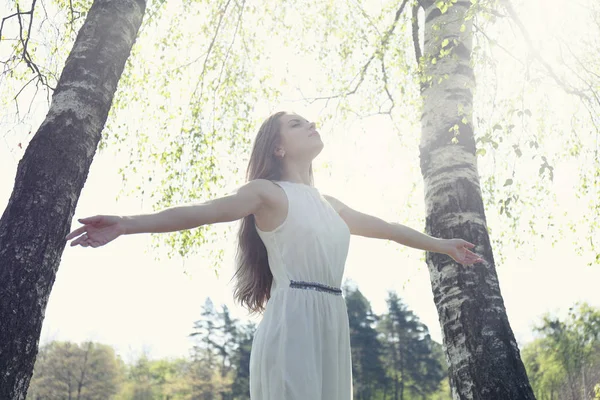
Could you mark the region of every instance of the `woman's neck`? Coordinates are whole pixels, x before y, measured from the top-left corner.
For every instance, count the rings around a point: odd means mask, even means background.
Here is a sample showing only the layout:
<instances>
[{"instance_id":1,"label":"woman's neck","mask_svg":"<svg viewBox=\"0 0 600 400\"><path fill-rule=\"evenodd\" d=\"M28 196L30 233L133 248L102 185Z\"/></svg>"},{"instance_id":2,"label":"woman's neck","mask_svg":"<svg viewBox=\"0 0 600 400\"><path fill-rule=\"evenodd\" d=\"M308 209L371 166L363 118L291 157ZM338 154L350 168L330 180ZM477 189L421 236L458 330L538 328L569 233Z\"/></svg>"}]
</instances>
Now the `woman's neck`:
<instances>
[{"instance_id":1,"label":"woman's neck","mask_svg":"<svg viewBox=\"0 0 600 400\"><path fill-rule=\"evenodd\" d=\"M311 185L310 172L310 164L301 168L291 168L291 166L285 166L282 175L281 180L287 181L295 183L300 183L308 185Z\"/></svg>"}]
</instances>

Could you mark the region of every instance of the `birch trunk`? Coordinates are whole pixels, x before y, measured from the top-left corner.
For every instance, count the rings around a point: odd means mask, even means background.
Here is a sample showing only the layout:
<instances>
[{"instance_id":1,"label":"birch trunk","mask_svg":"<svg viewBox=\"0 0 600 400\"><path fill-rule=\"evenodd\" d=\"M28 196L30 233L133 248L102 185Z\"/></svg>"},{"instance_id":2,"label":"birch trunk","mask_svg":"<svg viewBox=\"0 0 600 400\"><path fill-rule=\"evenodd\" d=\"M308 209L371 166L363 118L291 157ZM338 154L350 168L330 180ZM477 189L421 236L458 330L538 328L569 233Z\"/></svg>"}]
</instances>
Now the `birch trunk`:
<instances>
[{"instance_id":1,"label":"birch trunk","mask_svg":"<svg viewBox=\"0 0 600 400\"><path fill-rule=\"evenodd\" d=\"M67 60L53 96L48 114L31 141L18 165L13 192L0 221L0 400L25 399L38 349L39 338L47 303L66 242L65 237L69 232L72 218L104 127L117 85L138 32L145 10L145 0L96 0L90 9Z\"/></svg>"},{"instance_id":2,"label":"birch trunk","mask_svg":"<svg viewBox=\"0 0 600 400\"><path fill-rule=\"evenodd\" d=\"M446 9L443 4L451 0L440 2L420 1L425 10L423 77L432 77L421 85L423 103L420 160L425 190L426 218L426 232L432 236L444 238L462 238L476 244L475 252L481 254L487 263L468 267L460 266L447 256L435 253L426 253L432 288L442 330L445 352L449 367L449 376L453 399L502 400L525 400L534 398L515 338L508 321L496 273L481 194L472 121L473 93L475 81L471 60L472 40L472 21L466 18L471 1L457 1ZM450 55L440 56L441 51L449 51Z\"/></svg>"}]
</instances>

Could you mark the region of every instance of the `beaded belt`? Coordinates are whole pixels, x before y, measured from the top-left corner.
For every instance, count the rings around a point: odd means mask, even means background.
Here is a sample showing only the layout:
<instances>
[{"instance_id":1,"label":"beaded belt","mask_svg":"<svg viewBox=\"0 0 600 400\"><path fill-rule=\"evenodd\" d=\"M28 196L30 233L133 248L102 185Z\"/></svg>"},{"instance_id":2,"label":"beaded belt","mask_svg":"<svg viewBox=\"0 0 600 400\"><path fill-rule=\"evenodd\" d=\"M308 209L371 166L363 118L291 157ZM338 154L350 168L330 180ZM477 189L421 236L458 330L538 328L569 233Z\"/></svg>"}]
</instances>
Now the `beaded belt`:
<instances>
[{"instance_id":1,"label":"beaded belt","mask_svg":"<svg viewBox=\"0 0 600 400\"><path fill-rule=\"evenodd\" d=\"M330 286L323 284L312 282L298 281L290 280L290 288L296 288L307 289L319 291L326 292L337 295L341 295L342 293L341 289Z\"/></svg>"}]
</instances>

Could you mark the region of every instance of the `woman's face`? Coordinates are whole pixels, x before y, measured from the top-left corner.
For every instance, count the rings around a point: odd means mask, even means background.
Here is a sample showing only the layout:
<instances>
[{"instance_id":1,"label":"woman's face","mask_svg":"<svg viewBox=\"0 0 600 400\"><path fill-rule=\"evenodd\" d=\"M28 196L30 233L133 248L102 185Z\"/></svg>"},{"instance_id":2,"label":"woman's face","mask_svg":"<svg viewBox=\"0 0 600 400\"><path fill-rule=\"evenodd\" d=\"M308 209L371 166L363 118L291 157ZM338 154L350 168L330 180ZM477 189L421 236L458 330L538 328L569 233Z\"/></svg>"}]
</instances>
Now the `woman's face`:
<instances>
[{"instance_id":1,"label":"woman's face","mask_svg":"<svg viewBox=\"0 0 600 400\"><path fill-rule=\"evenodd\" d=\"M296 114L285 114L280 118L281 128L280 134L281 138L281 146L276 149L276 155L300 160L313 159L320 153L324 146L320 136L315 127L315 124Z\"/></svg>"}]
</instances>

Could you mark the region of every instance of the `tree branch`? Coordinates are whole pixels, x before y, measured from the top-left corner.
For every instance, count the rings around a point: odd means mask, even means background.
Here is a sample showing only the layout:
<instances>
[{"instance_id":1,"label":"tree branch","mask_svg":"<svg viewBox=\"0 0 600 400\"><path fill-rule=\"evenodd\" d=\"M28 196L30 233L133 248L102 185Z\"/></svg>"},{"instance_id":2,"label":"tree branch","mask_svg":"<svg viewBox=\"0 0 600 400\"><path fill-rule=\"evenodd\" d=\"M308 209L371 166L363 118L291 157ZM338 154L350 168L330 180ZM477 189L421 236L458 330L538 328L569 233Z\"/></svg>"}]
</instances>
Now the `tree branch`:
<instances>
[{"instance_id":1,"label":"tree branch","mask_svg":"<svg viewBox=\"0 0 600 400\"><path fill-rule=\"evenodd\" d=\"M382 72L384 84L384 88L390 101L391 101L391 105L389 109L386 113L387 114L391 114L391 112L395 106L395 103L393 98L389 90L388 85L387 75L385 67L384 56L382 52L381 58L381 62Z\"/></svg>"},{"instance_id":2,"label":"tree branch","mask_svg":"<svg viewBox=\"0 0 600 400\"><path fill-rule=\"evenodd\" d=\"M35 74L40 75L39 69L37 67L32 61L27 50L27 46L31 35L31 29L33 18L33 11L37 0L33 0L30 12L21 13L17 2L17 16L19 23L19 30L20 40L23 47L23 52L22 56L27 65ZM27 37L25 40L23 37L23 27L21 17L21 15L29 14L30 18L29 24L27 32Z\"/></svg>"},{"instance_id":3,"label":"tree branch","mask_svg":"<svg viewBox=\"0 0 600 400\"><path fill-rule=\"evenodd\" d=\"M594 97L597 103L600 107L600 98L594 89L591 83L585 79L573 68L566 63L563 56L562 51L562 46L559 46L560 55L563 62L568 69L581 81L586 85ZM569 49L568 50L571 55L586 72L591 72L586 68L585 68L583 64L575 54Z\"/></svg>"},{"instance_id":4,"label":"tree branch","mask_svg":"<svg viewBox=\"0 0 600 400\"><path fill-rule=\"evenodd\" d=\"M505 52L516 61L522 65L524 65L524 64L519 58L514 55L507 49L501 45L500 45L498 41L496 41L485 34L485 33L477 24L473 23L473 25L477 32L481 33L489 42L497 46Z\"/></svg>"},{"instance_id":5,"label":"tree branch","mask_svg":"<svg viewBox=\"0 0 600 400\"><path fill-rule=\"evenodd\" d=\"M5 21L16 16L20 19L21 14L22 15L25 15L32 14L33 10L33 9L27 12L21 12L19 9L18 3L17 5L17 12L10 15L6 17L2 18L2 22L0 24L0 41L2 36L2 32L4 25Z\"/></svg>"},{"instance_id":6,"label":"tree branch","mask_svg":"<svg viewBox=\"0 0 600 400\"><path fill-rule=\"evenodd\" d=\"M585 93L571 87L558 77L551 66L543 59L532 43L528 33L525 27L518 16L509 0L503 0L503 3L507 12L514 21L520 30L532 55L541 63L549 74L555 81L560 86L569 94L573 94L585 100L590 101L589 97Z\"/></svg>"},{"instance_id":7,"label":"tree branch","mask_svg":"<svg viewBox=\"0 0 600 400\"><path fill-rule=\"evenodd\" d=\"M323 96L310 99L303 99L312 103L319 100L329 100L342 97L346 97L356 93L365 78L368 68L375 57L379 55L381 59L383 54L387 47L390 38L405 7L409 0L403 0L403 1L399 8L396 12L394 20L389 29L385 33L381 41L381 48L375 50L372 56L368 59L359 72L350 82L350 84L358 77L360 77L353 89L347 92L329 96Z\"/></svg>"},{"instance_id":8,"label":"tree branch","mask_svg":"<svg viewBox=\"0 0 600 400\"><path fill-rule=\"evenodd\" d=\"M419 2L418 2L413 5L412 12L412 36L417 66L419 65L422 54L419 41L419 34L418 15L418 11L421 6Z\"/></svg>"},{"instance_id":9,"label":"tree branch","mask_svg":"<svg viewBox=\"0 0 600 400\"><path fill-rule=\"evenodd\" d=\"M200 82L198 82L200 85L200 92L199 99L203 98L202 97L204 85L204 80L206 72L208 61L214 45L218 36L224 18L227 12L231 0L227 0L224 9L220 13L220 17L216 28L213 36L209 45L200 75ZM198 88L198 83L193 93L193 97L198 89Z\"/></svg>"},{"instance_id":10,"label":"tree branch","mask_svg":"<svg viewBox=\"0 0 600 400\"><path fill-rule=\"evenodd\" d=\"M36 78L45 86L51 90L55 90L47 82L47 78L42 74L34 61L28 51L28 45L31 35L34 12L37 0L32 0L30 11L21 11L18 3L16 4L17 12L3 18L0 24L0 41L2 36L2 31L4 27L4 23L9 19L15 17L17 18L19 25L19 40L22 46L22 58L25 62L28 68L34 73ZM24 38L24 29L22 16L29 15L29 23L27 27L27 34ZM15 97L15 101L22 90L32 81L29 81L17 94ZM7 65L8 61L3 63Z\"/></svg>"}]
</instances>

